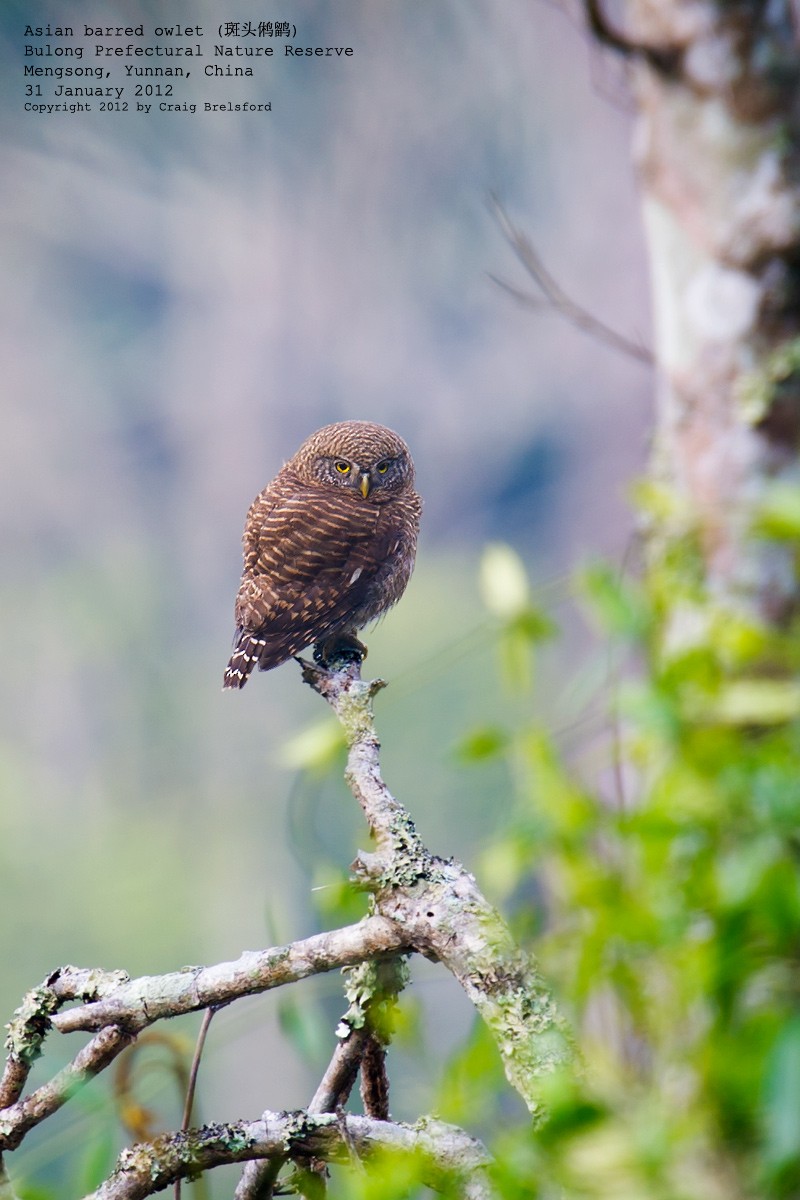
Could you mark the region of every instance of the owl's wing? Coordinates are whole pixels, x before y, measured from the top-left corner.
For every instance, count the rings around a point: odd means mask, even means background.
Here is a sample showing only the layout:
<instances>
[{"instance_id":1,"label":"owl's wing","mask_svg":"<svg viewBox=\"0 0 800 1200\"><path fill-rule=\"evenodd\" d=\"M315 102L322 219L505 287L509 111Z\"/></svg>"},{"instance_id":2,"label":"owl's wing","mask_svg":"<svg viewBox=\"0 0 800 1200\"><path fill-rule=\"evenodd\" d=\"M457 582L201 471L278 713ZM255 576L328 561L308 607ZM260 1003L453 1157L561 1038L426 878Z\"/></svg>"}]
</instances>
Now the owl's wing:
<instances>
[{"instance_id":1,"label":"owl's wing","mask_svg":"<svg viewBox=\"0 0 800 1200\"><path fill-rule=\"evenodd\" d=\"M237 627L258 633L265 643L259 662L263 666L282 661L345 623L350 615L362 608L370 586L398 538L398 530L386 506L364 505L346 490L300 489L284 496L270 495L269 487L252 505L245 532L245 570L236 605Z\"/></svg>"}]
</instances>

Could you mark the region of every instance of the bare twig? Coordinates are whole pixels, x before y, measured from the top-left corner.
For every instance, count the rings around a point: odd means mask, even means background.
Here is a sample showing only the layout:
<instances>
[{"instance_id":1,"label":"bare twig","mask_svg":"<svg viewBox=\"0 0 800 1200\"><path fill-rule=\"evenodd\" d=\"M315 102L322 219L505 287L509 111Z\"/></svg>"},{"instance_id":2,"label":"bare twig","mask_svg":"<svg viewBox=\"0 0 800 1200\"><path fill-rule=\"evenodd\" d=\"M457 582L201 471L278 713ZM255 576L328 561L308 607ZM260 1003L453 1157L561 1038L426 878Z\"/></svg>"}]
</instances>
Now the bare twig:
<instances>
[{"instance_id":1,"label":"bare twig","mask_svg":"<svg viewBox=\"0 0 800 1200\"><path fill-rule=\"evenodd\" d=\"M603 8L603 0L584 0L587 22L594 37L602 44L626 57L644 59L655 69L665 74L673 74L677 69L682 51L682 47L676 44L655 45L632 38L615 27L610 21Z\"/></svg>"},{"instance_id":2,"label":"bare twig","mask_svg":"<svg viewBox=\"0 0 800 1200\"><path fill-rule=\"evenodd\" d=\"M15 1103L23 1091L33 1062L27 1062L12 1053L7 1060L0 1086L0 1111Z\"/></svg>"},{"instance_id":3,"label":"bare twig","mask_svg":"<svg viewBox=\"0 0 800 1200\"><path fill-rule=\"evenodd\" d=\"M271 1200L280 1174L286 1162L286 1155L277 1153L265 1160L251 1160L245 1163L241 1177L234 1194L234 1200Z\"/></svg>"},{"instance_id":4,"label":"bare twig","mask_svg":"<svg viewBox=\"0 0 800 1200\"><path fill-rule=\"evenodd\" d=\"M345 992L351 1004L337 1027L338 1042L330 1063L307 1109L310 1114L341 1112L351 1093L359 1068L364 1071L364 1056L372 1041L378 1036L388 1042L391 1024L391 1014L398 994L408 981L408 971L403 959L390 959L378 963L370 962L346 969L347 981ZM273 1193L286 1156L262 1162L252 1161L246 1164L233 1200L269 1200ZM364 1109L367 1116L378 1116L382 1114ZM385 1118L388 1119L388 1080L386 1086L387 1100Z\"/></svg>"},{"instance_id":5,"label":"bare twig","mask_svg":"<svg viewBox=\"0 0 800 1200\"><path fill-rule=\"evenodd\" d=\"M365 1115L382 1120L389 1120L389 1083L386 1071L386 1054L385 1047L375 1035L371 1034L367 1040L361 1062L361 1096Z\"/></svg>"},{"instance_id":6,"label":"bare twig","mask_svg":"<svg viewBox=\"0 0 800 1200\"><path fill-rule=\"evenodd\" d=\"M20 1200L13 1188L5 1170L2 1154L0 1157L0 1200Z\"/></svg>"},{"instance_id":7,"label":"bare twig","mask_svg":"<svg viewBox=\"0 0 800 1200\"><path fill-rule=\"evenodd\" d=\"M186 1132L190 1127L194 1105L198 1073L211 1022L219 1008L208 1008L204 1014L196 1043L189 1075L181 1127L181 1132ZM181 1200L182 1180L178 1179L175 1183L174 1192L174 1200Z\"/></svg>"},{"instance_id":8,"label":"bare twig","mask_svg":"<svg viewBox=\"0 0 800 1200\"><path fill-rule=\"evenodd\" d=\"M308 1111L314 1113L334 1112L346 1102L354 1086L369 1033L366 1028L350 1030L345 1039L337 1044L330 1062L309 1106Z\"/></svg>"},{"instance_id":9,"label":"bare twig","mask_svg":"<svg viewBox=\"0 0 800 1200\"><path fill-rule=\"evenodd\" d=\"M491 196L491 205L500 229L520 262L542 293L542 297L531 295L490 273L490 278L523 306L533 309L549 309L555 311L579 329L615 350L650 366L654 365L654 356L649 349L614 330L570 298L550 273L527 235L514 224L497 198Z\"/></svg>"}]
</instances>

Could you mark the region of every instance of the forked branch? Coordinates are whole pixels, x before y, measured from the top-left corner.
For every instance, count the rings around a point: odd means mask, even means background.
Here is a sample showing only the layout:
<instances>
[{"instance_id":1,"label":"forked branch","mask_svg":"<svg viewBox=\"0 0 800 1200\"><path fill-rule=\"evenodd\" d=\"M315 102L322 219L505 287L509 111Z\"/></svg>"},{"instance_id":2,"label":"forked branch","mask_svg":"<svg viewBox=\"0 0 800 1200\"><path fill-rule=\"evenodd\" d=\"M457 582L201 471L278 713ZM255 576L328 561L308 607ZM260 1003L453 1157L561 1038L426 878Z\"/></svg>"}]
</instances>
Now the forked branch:
<instances>
[{"instance_id":1,"label":"forked branch","mask_svg":"<svg viewBox=\"0 0 800 1200\"><path fill-rule=\"evenodd\" d=\"M538 1122L544 1115L539 1085L540 1078L572 1062L572 1046L569 1034L533 958L520 950L498 912L485 900L474 879L460 863L433 855L423 846L409 813L390 793L380 773L380 745L373 721L372 702L383 681L362 681L359 664L352 663L333 673L305 663L303 677L333 708L343 726L348 744L347 781L365 816L376 843L376 853L360 853L353 867L362 884L373 892L375 912L403 931L410 947L442 964L454 975L493 1034L508 1078Z\"/></svg>"},{"instance_id":2,"label":"forked branch","mask_svg":"<svg viewBox=\"0 0 800 1200\"><path fill-rule=\"evenodd\" d=\"M543 1117L540 1077L572 1062L570 1037L532 957L519 949L498 913L486 901L472 876L459 863L434 856L422 844L409 813L390 793L382 778L371 702L383 681L362 681L359 663L348 660L325 669L303 662L303 678L333 707L344 729L349 749L346 777L374 838L374 850L359 853L353 867L357 879L371 894L371 914L356 924L261 952L247 952L235 961L132 980L124 973L62 967L29 993L9 1026L8 1057L0 1086L0 1153L17 1148L29 1130L54 1113L81 1085L106 1067L153 1021L219 1006L335 968L352 969L346 990L351 1004L337 1031L341 1041L309 1107L298 1114L266 1113L259 1119L177 1131L124 1151L113 1174L90 1200L137 1200L222 1163L249 1162L236 1193L239 1200L271 1196L282 1166L291 1159L302 1172L309 1159L336 1161L382 1149L414 1150L425 1164L425 1181L435 1189L458 1177L460 1193L475 1200L489 1198L485 1150L460 1130L427 1119L411 1127L389 1121L384 1049L389 1029L381 1014L389 1011L406 980L404 959L414 951L442 963L456 978L494 1035L507 1075L537 1121ZM93 1034L68 1066L25 1096L29 1071L52 1031ZM365 1117L347 1116L342 1111L360 1069ZM10 1185L0 1172L0 1188L11 1196Z\"/></svg>"}]
</instances>

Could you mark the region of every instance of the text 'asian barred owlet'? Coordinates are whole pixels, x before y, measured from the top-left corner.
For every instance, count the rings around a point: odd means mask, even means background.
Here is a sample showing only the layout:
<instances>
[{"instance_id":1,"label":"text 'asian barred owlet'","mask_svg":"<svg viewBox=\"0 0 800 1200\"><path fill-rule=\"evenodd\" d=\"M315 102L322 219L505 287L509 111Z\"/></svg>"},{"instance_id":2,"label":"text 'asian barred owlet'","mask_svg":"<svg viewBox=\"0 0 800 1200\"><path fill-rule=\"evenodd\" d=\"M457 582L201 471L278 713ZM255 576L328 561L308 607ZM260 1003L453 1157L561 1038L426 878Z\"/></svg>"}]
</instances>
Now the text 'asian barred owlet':
<instances>
[{"instance_id":1,"label":"text 'asian barred owlet'","mask_svg":"<svg viewBox=\"0 0 800 1200\"><path fill-rule=\"evenodd\" d=\"M243 535L244 569L235 607L236 632L233 652L224 675L223 688L242 688L256 663L263 670L271 669L313 644L317 660L323 662L339 647L366 653L354 634L400 600L413 570L422 502L414 489L414 466L408 447L396 433L380 425L364 421L349 421L326 426L311 435L250 506Z\"/></svg>"}]
</instances>

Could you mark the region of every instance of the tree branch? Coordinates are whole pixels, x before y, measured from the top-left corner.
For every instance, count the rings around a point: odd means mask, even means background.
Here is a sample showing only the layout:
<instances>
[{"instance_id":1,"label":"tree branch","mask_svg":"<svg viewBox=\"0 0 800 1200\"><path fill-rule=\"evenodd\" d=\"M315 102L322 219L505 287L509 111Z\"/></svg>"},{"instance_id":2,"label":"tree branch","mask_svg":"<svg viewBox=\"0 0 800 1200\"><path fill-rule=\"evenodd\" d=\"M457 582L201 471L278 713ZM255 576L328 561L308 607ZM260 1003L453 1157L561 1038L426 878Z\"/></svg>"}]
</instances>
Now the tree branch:
<instances>
[{"instance_id":1,"label":"tree branch","mask_svg":"<svg viewBox=\"0 0 800 1200\"><path fill-rule=\"evenodd\" d=\"M306 1111L312 1115L339 1112L347 1102L360 1069L364 1075L364 1059L379 1030L381 1038L388 1042L393 1011L398 993L408 981L408 970L403 959L395 958L377 962L372 961L347 969L346 995L350 1001L350 1007L337 1026L336 1034L339 1039L331 1061ZM251 1161L246 1164L233 1200L270 1200L285 1160L284 1156L265 1161ZM388 1110L375 1112L365 1105L365 1115L388 1120ZM388 1081L386 1098L388 1106Z\"/></svg>"},{"instance_id":2,"label":"tree branch","mask_svg":"<svg viewBox=\"0 0 800 1200\"><path fill-rule=\"evenodd\" d=\"M330 1062L307 1110L312 1113L330 1113L345 1104L355 1084L365 1047L371 1033L365 1028L351 1030L343 1041L338 1042Z\"/></svg>"},{"instance_id":3,"label":"tree branch","mask_svg":"<svg viewBox=\"0 0 800 1200\"><path fill-rule=\"evenodd\" d=\"M57 1110L80 1085L106 1067L145 1028L160 1019L211 1008L337 967L351 968L345 990L351 1006L339 1026L346 1033L307 1112L296 1114L264 1114L261 1120L180 1130L123 1152L116 1170L91 1200L136 1200L221 1163L251 1162L237 1190L239 1200L272 1195L283 1162L360 1156L380 1147L415 1151L426 1163L425 1181L433 1188L457 1175L461 1193L476 1200L487 1198L486 1151L461 1131L434 1121L408 1127L375 1118L389 1114L383 1051L391 1030L390 1010L407 977L403 956L415 950L439 961L454 974L494 1035L508 1077L537 1120L544 1114L536 1080L573 1060L570 1037L532 957L518 949L502 919L481 894L473 877L458 863L434 856L425 848L406 809L392 796L382 779L371 702L383 681L362 681L359 663L348 662L326 670L303 662L303 678L332 706L344 728L349 749L345 776L375 838L375 851L359 853L353 867L359 880L372 894L372 913L357 924L261 952L246 952L236 961L131 980L123 973L60 968L28 995L9 1026L9 1056L0 1086L0 1151L17 1147L29 1129ZM21 1097L30 1070L51 1027L61 1032L89 1031L95 1034L68 1066L26 1098ZM340 1107L350 1094L357 1066L361 1066L367 1117L344 1116ZM77 1006L60 1012L65 1003L78 1001ZM315 1111L330 1106L336 1113Z\"/></svg>"},{"instance_id":4,"label":"tree branch","mask_svg":"<svg viewBox=\"0 0 800 1200\"><path fill-rule=\"evenodd\" d=\"M601 0L584 0L586 16L590 31L599 43L626 57L640 58L645 60L655 69L667 76L674 75L680 62L683 47L678 44L667 43L661 46L638 40L615 28L606 14Z\"/></svg>"},{"instance_id":5,"label":"tree branch","mask_svg":"<svg viewBox=\"0 0 800 1200\"><path fill-rule=\"evenodd\" d=\"M650 366L654 366L654 356L650 350L616 331L570 298L547 269L529 238L514 224L497 198L492 195L491 204L500 229L520 262L542 293L543 299L523 291L492 274L490 278L525 307L536 309L548 308L556 312L577 328L613 349Z\"/></svg>"},{"instance_id":6,"label":"tree branch","mask_svg":"<svg viewBox=\"0 0 800 1200\"><path fill-rule=\"evenodd\" d=\"M386 1052L385 1047L375 1034L370 1034L365 1043L361 1063L361 1096L365 1115L384 1120L389 1120L389 1084L386 1068Z\"/></svg>"},{"instance_id":7,"label":"tree branch","mask_svg":"<svg viewBox=\"0 0 800 1200\"><path fill-rule=\"evenodd\" d=\"M159 1019L176 1016L199 1009L224 1005L239 997L261 992L316 974L407 949L403 933L395 924L375 915L346 928L316 935L289 945L260 952L247 952L234 962L130 980L124 972L98 972L65 967L51 975L40 988L31 990L9 1026L9 1056L0 1089L0 1094L14 1100L0 1109L0 1151L17 1148L29 1130L59 1109L81 1086L108 1066L144 1028ZM62 1071L23 1100L18 1099L50 1026L63 1033L100 1030ZM88 997L90 1002L61 1013L55 1011L65 1000Z\"/></svg>"},{"instance_id":8,"label":"tree branch","mask_svg":"<svg viewBox=\"0 0 800 1200\"><path fill-rule=\"evenodd\" d=\"M350 663L333 672L302 662L304 680L332 706L343 726L349 750L345 776L376 840L375 853L360 852L353 867L362 883L373 891L375 910L403 930L411 947L440 962L451 971L489 1027L499 1048L507 1078L524 1100L536 1121L544 1117L537 1079L573 1062L571 1037L532 956L520 951L499 914L483 897L473 877L460 864L430 854L419 839L412 818L387 789L380 772L380 747L373 721L372 700L384 681L362 681L359 663Z\"/></svg>"},{"instance_id":9,"label":"tree branch","mask_svg":"<svg viewBox=\"0 0 800 1200\"><path fill-rule=\"evenodd\" d=\"M487 1200L491 1195L485 1169L489 1159L484 1147L458 1128L438 1121L426 1121L410 1126L356 1116L341 1117L334 1114L311 1115L303 1111L292 1113L265 1113L260 1120L209 1125L182 1133L172 1133L122 1152L112 1176L85 1200L142 1200L176 1181L220 1165L255 1159L316 1157L331 1161L348 1161L351 1146L364 1157L381 1150L419 1154L423 1165L422 1182L436 1190L461 1180L461 1194L473 1200Z\"/></svg>"},{"instance_id":10,"label":"tree branch","mask_svg":"<svg viewBox=\"0 0 800 1200\"><path fill-rule=\"evenodd\" d=\"M30 1130L57 1111L74 1093L108 1066L135 1039L136 1034L113 1025L103 1029L77 1054L73 1060L50 1080L25 1098L0 1111L0 1152L16 1148Z\"/></svg>"},{"instance_id":11,"label":"tree branch","mask_svg":"<svg viewBox=\"0 0 800 1200\"><path fill-rule=\"evenodd\" d=\"M407 949L408 943L402 931L394 924L379 916L370 916L351 926L314 935L282 947L246 952L237 960L208 967L192 967L160 976L146 976L120 984L116 990L102 999L54 1016L51 1023L62 1033L80 1030L95 1030L111 1023L120 1024L137 1032L158 1019L171 1017L212 1006L219 1007L243 996L260 993L310 976Z\"/></svg>"}]
</instances>

